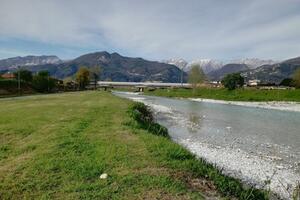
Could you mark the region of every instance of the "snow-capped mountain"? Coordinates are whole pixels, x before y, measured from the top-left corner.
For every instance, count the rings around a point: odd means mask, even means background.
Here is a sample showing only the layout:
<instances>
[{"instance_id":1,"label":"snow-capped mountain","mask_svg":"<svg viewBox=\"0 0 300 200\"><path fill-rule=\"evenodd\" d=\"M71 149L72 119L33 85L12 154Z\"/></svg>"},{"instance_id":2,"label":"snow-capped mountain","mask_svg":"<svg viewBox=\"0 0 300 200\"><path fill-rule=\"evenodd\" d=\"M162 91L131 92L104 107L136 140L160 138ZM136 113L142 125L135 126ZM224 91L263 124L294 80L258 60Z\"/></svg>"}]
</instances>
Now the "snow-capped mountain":
<instances>
[{"instance_id":1,"label":"snow-capped mountain","mask_svg":"<svg viewBox=\"0 0 300 200\"><path fill-rule=\"evenodd\" d=\"M212 71L220 68L223 66L223 62L217 60L209 59L199 59L188 62L185 60L181 58L180 59L176 59L172 58L174 59L165 60L161 61L165 63L174 65L181 69L182 69L186 72L188 72L193 64L199 64L205 73L208 73Z\"/></svg>"},{"instance_id":2,"label":"snow-capped mountain","mask_svg":"<svg viewBox=\"0 0 300 200\"><path fill-rule=\"evenodd\" d=\"M27 56L23 57L16 57L0 60L0 70L4 70L17 68L17 66L30 66L48 64L55 64L62 63L62 59L61 61L57 56Z\"/></svg>"},{"instance_id":3,"label":"snow-capped mountain","mask_svg":"<svg viewBox=\"0 0 300 200\"><path fill-rule=\"evenodd\" d=\"M264 60L256 58L247 58L243 59L239 59L230 61L230 63L241 64L246 64L250 69L254 69L263 65L271 65L277 63L278 63L278 61L270 60Z\"/></svg>"},{"instance_id":4,"label":"snow-capped mountain","mask_svg":"<svg viewBox=\"0 0 300 200\"><path fill-rule=\"evenodd\" d=\"M192 65L197 64L199 64L204 72L205 74L206 72L206 74L210 72L218 69L222 67L225 64L221 61L212 59L198 59L191 61L188 65L187 64L186 71L189 71Z\"/></svg>"},{"instance_id":5,"label":"snow-capped mountain","mask_svg":"<svg viewBox=\"0 0 300 200\"><path fill-rule=\"evenodd\" d=\"M173 58L168 60L164 60L161 62L168 64L174 65L178 67L179 69L183 69L185 72L185 68L188 64L189 63L185 60L181 58Z\"/></svg>"},{"instance_id":6,"label":"snow-capped mountain","mask_svg":"<svg viewBox=\"0 0 300 200\"><path fill-rule=\"evenodd\" d=\"M219 69L228 64L243 64L247 65L250 69L254 69L263 65L271 65L277 63L278 63L278 61L268 60L264 60L256 58L252 58L238 59L234 60L224 61L213 59L196 59L190 62L188 62L181 58L179 59L174 59L164 60L161 62L174 65L187 72L190 70L192 65L195 64L199 64L205 73L207 74L211 72Z\"/></svg>"}]
</instances>

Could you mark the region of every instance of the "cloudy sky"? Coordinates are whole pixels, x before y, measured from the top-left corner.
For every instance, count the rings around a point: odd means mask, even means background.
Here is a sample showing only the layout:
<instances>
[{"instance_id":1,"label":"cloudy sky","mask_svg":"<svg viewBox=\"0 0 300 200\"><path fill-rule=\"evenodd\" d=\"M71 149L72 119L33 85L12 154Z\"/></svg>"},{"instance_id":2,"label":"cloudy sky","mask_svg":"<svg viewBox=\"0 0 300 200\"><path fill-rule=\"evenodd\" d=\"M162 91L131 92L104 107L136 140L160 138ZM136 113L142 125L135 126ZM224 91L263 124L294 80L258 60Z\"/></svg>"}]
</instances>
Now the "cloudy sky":
<instances>
[{"instance_id":1,"label":"cloudy sky","mask_svg":"<svg viewBox=\"0 0 300 200\"><path fill-rule=\"evenodd\" d=\"M264 58L278 60L300 56L300 0L153 0L8 0L0 0L0 58L29 55L56 55L64 59L70 59L85 53L105 50L111 52L117 52L124 55L155 60L174 58L183 58L190 60L201 58L210 58L226 60L250 57Z\"/></svg>"}]
</instances>

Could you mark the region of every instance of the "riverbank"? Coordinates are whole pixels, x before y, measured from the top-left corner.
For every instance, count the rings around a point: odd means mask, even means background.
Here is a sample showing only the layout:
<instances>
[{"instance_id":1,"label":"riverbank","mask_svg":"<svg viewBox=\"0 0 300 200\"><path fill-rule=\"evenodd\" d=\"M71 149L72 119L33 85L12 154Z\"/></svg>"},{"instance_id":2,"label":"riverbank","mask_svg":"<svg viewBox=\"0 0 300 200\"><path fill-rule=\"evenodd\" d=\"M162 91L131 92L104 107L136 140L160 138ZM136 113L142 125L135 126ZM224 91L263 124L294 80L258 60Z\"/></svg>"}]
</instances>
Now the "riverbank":
<instances>
[{"instance_id":1,"label":"riverbank","mask_svg":"<svg viewBox=\"0 0 300 200\"><path fill-rule=\"evenodd\" d=\"M170 131L173 140L184 146L196 155L217 166L226 174L239 179L246 183L255 185L259 188L269 189L280 196L285 199L291 199L300 177L298 169L298 161L297 150L293 148L283 141L280 143L268 143L274 140L278 142L280 137L275 135L279 133L285 133L286 137L293 137L285 132L288 128L291 132L293 128L293 123L286 124L283 119L290 115L294 116L298 119L299 114L295 113L272 111L268 112L258 109L233 107L225 105L212 105L211 102L204 102L198 105L189 100L179 99L169 99L151 96L140 95L136 93L116 92L118 95L149 105L155 112L159 122L165 125ZM248 115L254 115L253 119L257 119L255 116L263 117L264 121L261 125L259 119L251 124L246 115L241 115L239 109L249 112ZM280 114L274 119L281 119L279 127L272 126L267 119L276 114ZM240 115L227 115L226 112L232 110ZM274 136L268 134L269 128ZM296 143L298 137L294 137ZM221 122L221 126L216 125ZM268 136L271 137L269 141Z\"/></svg>"},{"instance_id":2,"label":"riverbank","mask_svg":"<svg viewBox=\"0 0 300 200\"><path fill-rule=\"evenodd\" d=\"M190 98L215 99L213 100L237 101L249 101L253 102L258 101L258 102L267 101L285 101L300 102L300 89L288 90L262 90L254 88L237 89L237 90L230 91L224 88L211 88L199 87L201 88L191 89L178 88L170 89L157 89L153 91L146 90L144 94L151 95L167 97Z\"/></svg>"},{"instance_id":3,"label":"riverbank","mask_svg":"<svg viewBox=\"0 0 300 200\"><path fill-rule=\"evenodd\" d=\"M279 101L275 101L257 102L237 101L233 101L215 100L211 99L195 98L187 98L190 100L200 102L214 103L221 104L234 105L250 107L268 109L272 109L276 110L287 111L300 112L300 102L293 102Z\"/></svg>"},{"instance_id":4,"label":"riverbank","mask_svg":"<svg viewBox=\"0 0 300 200\"><path fill-rule=\"evenodd\" d=\"M20 98L11 98L0 102L0 195L2 199L44 198L49 199L203 199L207 198L220 199L222 194L226 196L245 194L250 200L257 191L251 189L250 194L242 192L242 188L235 184L231 185L211 181L200 174L200 169L206 169L204 165L184 148L167 138L151 134L146 130L138 129L128 125L130 118L127 112L130 101L116 97L106 92L90 92L82 92L31 96ZM235 194L229 191L240 191ZM229 182L234 180L226 178ZM208 176L213 176L216 172Z\"/></svg>"}]
</instances>

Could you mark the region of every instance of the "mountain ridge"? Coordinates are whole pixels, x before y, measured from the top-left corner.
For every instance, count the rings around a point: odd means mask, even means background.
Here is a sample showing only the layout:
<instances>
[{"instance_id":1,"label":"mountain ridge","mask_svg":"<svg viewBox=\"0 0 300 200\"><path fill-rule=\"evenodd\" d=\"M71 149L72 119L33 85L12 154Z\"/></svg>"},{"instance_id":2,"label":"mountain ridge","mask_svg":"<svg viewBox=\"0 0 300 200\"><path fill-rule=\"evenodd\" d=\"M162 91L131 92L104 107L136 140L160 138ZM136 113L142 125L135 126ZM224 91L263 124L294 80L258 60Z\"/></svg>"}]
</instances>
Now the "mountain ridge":
<instances>
[{"instance_id":1,"label":"mountain ridge","mask_svg":"<svg viewBox=\"0 0 300 200\"><path fill-rule=\"evenodd\" d=\"M60 58L54 55L45 55L37 56L30 55L22 57L20 56L19 56L0 60L0 70L5 70L14 69L18 67L19 66L30 66L46 64L58 64L63 62Z\"/></svg>"},{"instance_id":2,"label":"mountain ridge","mask_svg":"<svg viewBox=\"0 0 300 200\"><path fill-rule=\"evenodd\" d=\"M109 53L105 51L100 51L82 55L74 59L65 62L57 63L50 63L39 65L25 65L21 68L27 69L33 72L44 70L49 71L52 76L62 79L67 77L71 77L75 75L79 68L83 66L89 68L96 66L100 66L102 71L101 74L101 80L122 81L133 81L138 82L147 81L170 82L179 82L181 75L181 71L177 66L173 65L162 63L156 61L152 61L146 60L142 58L135 58L123 56L115 52L113 53ZM184 79L185 81L188 74L184 73Z\"/></svg>"}]
</instances>

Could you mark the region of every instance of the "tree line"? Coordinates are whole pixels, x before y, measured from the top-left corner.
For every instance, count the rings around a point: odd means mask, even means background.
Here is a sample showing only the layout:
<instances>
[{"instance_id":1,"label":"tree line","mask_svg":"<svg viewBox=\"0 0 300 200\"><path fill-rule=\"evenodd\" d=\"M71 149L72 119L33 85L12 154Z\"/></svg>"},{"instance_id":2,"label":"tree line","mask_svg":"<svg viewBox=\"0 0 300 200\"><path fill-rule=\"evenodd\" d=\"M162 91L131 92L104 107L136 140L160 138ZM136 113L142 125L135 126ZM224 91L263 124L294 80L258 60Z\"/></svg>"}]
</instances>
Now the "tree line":
<instances>
[{"instance_id":1,"label":"tree line","mask_svg":"<svg viewBox=\"0 0 300 200\"><path fill-rule=\"evenodd\" d=\"M63 79L65 80L56 79L50 75L49 71L40 71L36 73L32 73L31 71L24 69L19 69L13 73L16 81L18 81L21 83L21 87L26 84L32 87L35 91L43 93L47 93L52 92L66 90L82 90L86 89L88 85L91 85L92 80L92 85L95 89L97 86L97 81L99 80L101 69L98 65L97 66L88 68L84 67L80 67L76 74L74 76Z\"/></svg>"}]
</instances>

